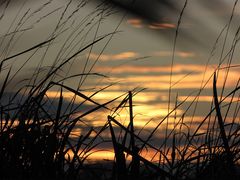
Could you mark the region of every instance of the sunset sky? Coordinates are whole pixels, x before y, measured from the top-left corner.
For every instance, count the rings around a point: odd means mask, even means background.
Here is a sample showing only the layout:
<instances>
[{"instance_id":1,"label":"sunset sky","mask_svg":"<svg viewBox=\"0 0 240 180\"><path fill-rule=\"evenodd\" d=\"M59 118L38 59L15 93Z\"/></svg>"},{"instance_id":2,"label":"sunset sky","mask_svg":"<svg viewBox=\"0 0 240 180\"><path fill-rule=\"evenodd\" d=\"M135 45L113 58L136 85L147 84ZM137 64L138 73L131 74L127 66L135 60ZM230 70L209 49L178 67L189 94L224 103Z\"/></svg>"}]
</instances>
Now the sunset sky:
<instances>
[{"instance_id":1,"label":"sunset sky","mask_svg":"<svg viewBox=\"0 0 240 180\"><path fill-rule=\"evenodd\" d=\"M218 89L224 84L229 58L226 54L230 50L239 25L240 11L240 3L235 8L234 15L230 27L226 26L230 18L235 0L189 0L182 17L177 39L174 59L172 67L174 41L179 15L186 0L136 0L135 4L131 4L129 0L113 0L113 4L109 5L114 13L103 18L102 22L98 24L98 19L105 15L99 15L95 19L88 18L86 22L82 21L87 16L95 16L99 12L94 12L97 5L101 3L101 0L92 0L77 13L73 15L72 19L63 26L62 33L53 43L42 63L42 67L48 69L54 62L57 53L71 32L80 32L83 28L85 33L71 37L67 43L73 42L61 55L62 60L79 48L93 41L94 36L99 36L119 30L112 38L108 37L80 54L74 61L63 70L63 75L85 72L99 73L104 76L90 76L85 79L74 78L65 83L75 88L82 83L81 88L86 95L92 94L97 90L112 83L117 83L92 98L101 104L134 89L145 89L134 97L135 126L140 129L152 118L154 119L145 127L151 129L168 113L169 87L172 86L170 108L174 108L177 96L177 102L186 101L177 111L177 117L181 118L187 107L194 99L198 93L199 89L205 85L204 91L200 94L196 112L194 116L195 122L200 121L209 110L212 99L212 76L219 64L221 56L221 68L218 78ZM29 48L49 38L67 4L67 0L25 0L21 1L13 0L4 12L4 5L0 5L0 15L5 14L0 21L0 53L0 57L7 57ZM39 54L43 54L44 50L39 50L16 76L12 85L10 85L9 92L13 86L22 79L30 77L40 62ZM235 52L231 63L234 67L230 69L226 83L224 95L235 87L239 78L239 52ZM104 125L106 114L101 111L88 118L89 124L96 126ZM11 32L16 31L15 27L23 16L26 21L17 31L17 35L13 38L10 51L6 52L4 48L11 37ZM28 57L32 54L28 54L7 63L12 66L15 71L25 63L23 59ZM66 17L72 13L83 1L72 0L66 13ZM60 96L54 88L46 94L53 99ZM86 36L89 21L97 23ZM186 115L186 121L190 122L194 112L190 110ZM63 95L66 101L71 99L72 94L66 91ZM121 120L124 120L128 113L127 109L122 115ZM226 42L222 56L221 53L225 36ZM218 40L215 49L214 45L222 30L222 33ZM172 76L170 85L170 75L172 70ZM120 100L114 103L116 107ZM230 102L231 98L225 101ZM38 10L42 5L42 10ZM93 105L89 102L88 106Z\"/></svg>"}]
</instances>

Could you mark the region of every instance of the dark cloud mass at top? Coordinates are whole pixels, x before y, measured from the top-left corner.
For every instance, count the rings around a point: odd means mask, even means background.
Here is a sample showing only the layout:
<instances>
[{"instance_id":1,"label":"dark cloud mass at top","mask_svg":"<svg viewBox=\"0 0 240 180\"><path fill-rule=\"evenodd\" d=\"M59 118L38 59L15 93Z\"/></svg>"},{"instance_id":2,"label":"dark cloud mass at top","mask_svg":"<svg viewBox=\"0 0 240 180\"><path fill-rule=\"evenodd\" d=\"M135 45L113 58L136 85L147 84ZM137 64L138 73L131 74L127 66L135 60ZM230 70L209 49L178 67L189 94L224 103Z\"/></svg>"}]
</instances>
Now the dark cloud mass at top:
<instances>
[{"instance_id":1,"label":"dark cloud mass at top","mask_svg":"<svg viewBox=\"0 0 240 180\"><path fill-rule=\"evenodd\" d=\"M107 2L111 3L115 5L121 9L126 10L130 13L132 13L142 17L143 18L150 21L157 22L162 22L164 18L174 16L179 14L182 8L185 1L186 0L92 0L97 3L102 2ZM211 10L221 10L226 9L226 7L230 5L228 4L226 0L201 0L197 2L202 5L207 9ZM27 4L37 2L37 0L0 0L0 4L3 4L9 1L10 1L12 6L17 6L23 3L24 2L29 3ZM190 5L193 2L189 1ZM76 2L80 0L74 0ZM234 0L230 0L228 1L232 1ZM65 1L68 2L67 0ZM47 1L42 1L45 2Z\"/></svg>"},{"instance_id":2,"label":"dark cloud mass at top","mask_svg":"<svg viewBox=\"0 0 240 180\"><path fill-rule=\"evenodd\" d=\"M181 34L182 38L189 41L190 43L195 42L199 46L204 48L209 46L210 42L209 37L215 37L216 39L216 34L220 32L222 27L226 24L229 19L234 4L236 0L188 0L187 6L185 10L183 15L183 19L181 25ZM132 14L139 17L144 20L151 24L159 24L163 23L168 24L172 24L176 26L179 16L183 8L184 4L186 0L94 0L97 2L103 1L107 1L115 5L124 11L127 10L128 14ZM162 34L165 33L162 31L156 31ZM188 46L183 44L182 43L182 47ZM198 38L201 36L203 38Z\"/></svg>"},{"instance_id":3,"label":"dark cloud mass at top","mask_svg":"<svg viewBox=\"0 0 240 180\"><path fill-rule=\"evenodd\" d=\"M186 0L107 0L108 1L124 9L126 9L130 12L152 21L161 21L164 17L173 15L177 13L179 14L182 8L185 1ZM203 5L206 9L211 10L225 10L229 7L230 1L233 2L233 0L229 0L228 4L226 0L210 0L212 1L206 0L199 0L201 1L197 1L199 5ZM187 3L191 4L194 3L190 1ZM102 0L102 1L106 1L106 0ZM98 1L100 0L95 0Z\"/></svg>"},{"instance_id":4,"label":"dark cloud mass at top","mask_svg":"<svg viewBox=\"0 0 240 180\"><path fill-rule=\"evenodd\" d=\"M167 15L165 14L170 14L178 10L177 3L172 0L107 0L110 2L124 9L126 9L130 12L138 15L142 17L151 21L156 21L154 22L161 21Z\"/></svg>"}]
</instances>

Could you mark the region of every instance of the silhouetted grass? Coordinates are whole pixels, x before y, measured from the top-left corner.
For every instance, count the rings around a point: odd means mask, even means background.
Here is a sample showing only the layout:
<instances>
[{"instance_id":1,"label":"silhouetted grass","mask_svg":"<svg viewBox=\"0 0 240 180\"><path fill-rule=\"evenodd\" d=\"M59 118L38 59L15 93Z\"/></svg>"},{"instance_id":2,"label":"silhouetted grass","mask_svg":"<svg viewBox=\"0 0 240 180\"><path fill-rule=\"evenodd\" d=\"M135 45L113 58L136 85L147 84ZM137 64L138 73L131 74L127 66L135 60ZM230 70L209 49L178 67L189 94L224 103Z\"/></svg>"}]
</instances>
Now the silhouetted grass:
<instances>
[{"instance_id":1,"label":"silhouetted grass","mask_svg":"<svg viewBox=\"0 0 240 180\"><path fill-rule=\"evenodd\" d=\"M87 68L89 56L84 65L83 72L73 75L69 74L70 68L65 72L64 76L59 75L65 67L73 62L79 54L87 49L91 49L95 44L107 38L111 39L117 31L117 27L114 32L99 36L97 28L92 41L74 50L79 42L73 42L81 33L85 34L80 39L81 43L93 27L100 24L102 19L110 13L108 4L101 4L80 23L77 29L81 29L80 33L75 29L61 47L51 67L48 69L42 65L49 49L53 46L55 41L63 32L65 26L84 5L84 1L80 2L77 8L66 17L66 13L72 1L69 1L62 13L55 29L48 39L36 45L13 55L9 55L10 45L6 45L1 56L0 73L2 78L0 93L0 179L105 179L115 179L119 180L134 179L169 179L173 180L194 179L240 179L239 165L240 153L239 145L240 141L239 110L239 93L240 87L238 81L235 88L223 96L226 81L225 80L219 100L217 85L217 73L221 73L221 65L224 61L223 52L221 56L219 66L209 79L201 87L196 97L185 110L180 119L176 118L176 111L185 104L188 97L180 103L177 96L174 109L170 110L170 101L169 99L168 115L158 121L156 127L149 132L146 137L141 134L144 128L139 132L134 125L134 97L138 92L134 90L113 99L104 103L96 102L92 97L109 87L105 87L88 96L82 92L82 85L86 78L92 76L105 76L101 74L90 72ZM212 107L202 120L193 128L185 120L186 113L198 99L209 80L213 82L213 96ZM32 77L21 81L28 82L23 86L17 87L9 97L7 94L13 81L32 57L26 60L23 66L14 71L11 62L29 53L36 54L41 48L45 49L35 70ZM90 164L86 161L94 149L99 145L108 141L100 135L104 132L108 132L115 156L113 162L99 162L99 164ZM105 109L112 113L106 119L106 123L97 130L85 123L84 118L101 109ZM6 36L11 36L10 41L20 32L23 25L27 20L39 12L51 2L50 1L31 13L27 11L20 20L13 32L7 32L0 43L1 47ZM129 108L129 125L122 124L117 120L123 108ZM152 139L156 138L156 133L161 130L162 125L165 133L165 139L157 144L152 143ZM65 85L66 81L79 76L80 80L76 88ZM173 128L169 130L168 124L164 127L164 122L169 120L174 113L175 122ZM59 94L54 101L46 94L52 89L56 89ZM65 91L73 93L73 98L66 102L63 94ZM156 154L149 159L141 154L145 151L152 151ZM234 53L238 39L236 34L235 39L228 54ZM10 2L7 0L0 5L6 7L0 17L0 23ZM186 1L178 22L179 29L184 11L187 5ZM86 130L83 132L79 131L76 136L74 131L79 125ZM231 121L227 120L229 111L234 111L234 116ZM117 107L111 107L114 101L122 99ZM170 79L169 97L171 97L172 80ZM178 33L177 28L174 44L174 52ZM208 126L203 133L201 129L204 124ZM36 23L46 18L49 14L41 17ZM226 98L233 98L229 103L225 103ZM83 32L88 26L92 26L87 32ZM92 19L101 16L100 20L96 21ZM238 98L238 102L233 102L234 97ZM230 71L231 65L231 58L228 64ZM82 102L77 102L75 98L80 98ZM46 68L44 76L40 73ZM86 108L87 103L94 105ZM94 21L86 24L90 20ZM174 60L173 53L172 66ZM222 110L227 107L227 111Z\"/></svg>"}]
</instances>

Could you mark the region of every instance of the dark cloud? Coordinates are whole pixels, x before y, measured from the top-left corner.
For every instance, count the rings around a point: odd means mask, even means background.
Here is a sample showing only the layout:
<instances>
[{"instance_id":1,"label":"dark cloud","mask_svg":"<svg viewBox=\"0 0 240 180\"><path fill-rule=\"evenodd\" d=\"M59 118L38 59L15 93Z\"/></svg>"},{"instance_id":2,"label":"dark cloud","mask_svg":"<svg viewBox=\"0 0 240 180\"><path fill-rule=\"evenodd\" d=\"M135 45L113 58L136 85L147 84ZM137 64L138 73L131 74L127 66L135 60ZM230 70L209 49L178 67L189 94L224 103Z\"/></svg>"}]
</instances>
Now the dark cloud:
<instances>
[{"instance_id":1,"label":"dark cloud","mask_svg":"<svg viewBox=\"0 0 240 180\"><path fill-rule=\"evenodd\" d=\"M171 14L173 10L173 12L177 11L177 3L174 3L174 0L147 0L149 1L143 0L107 0L111 3L112 3L121 8L124 9L128 10L128 12L135 14L151 21L157 22L162 21L162 20L166 15L167 14Z\"/></svg>"},{"instance_id":2,"label":"dark cloud","mask_svg":"<svg viewBox=\"0 0 240 180\"><path fill-rule=\"evenodd\" d=\"M129 12L134 13L143 17L147 19L155 21L159 21L166 16L172 15L180 12L182 8L185 1L186 0L133 0L107 0L107 1L116 5L121 8L129 10ZM206 0L202 0L197 3L202 6L209 10L219 10L226 9L229 5L230 2L226 3L226 1L222 0L211 0L213 1ZM193 2L189 1L188 4L193 4L196 2ZM233 3L235 1L233 0L229 0Z\"/></svg>"},{"instance_id":3,"label":"dark cloud","mask_svg":"<svg viewBox=\"0 0 240 180\"><path fill-rule=\"evenodd\" d=\"M200 48L204 50L209 47L209 43L211 45L217 36L216 34L221 31L221 28L228 22L232 9L233 5L236 0L211 0L213 1L205 0L200 1L196 0L191 1L189 0L186 8L184 12L182 22L180 26L181 45L181 49L185 49L183 47L192 48L192 41L199 46L196 48ZM166 23L177 24L179 16L184 4L185 0L106 0L115 5L121 9L126 10L130 14L136 15L148 23ZM173 37L175 29L173 28L168 31L154 31L163 37L168 39ZM96 0L97 3L101 0Z\"/></svg>"}]
</instances>

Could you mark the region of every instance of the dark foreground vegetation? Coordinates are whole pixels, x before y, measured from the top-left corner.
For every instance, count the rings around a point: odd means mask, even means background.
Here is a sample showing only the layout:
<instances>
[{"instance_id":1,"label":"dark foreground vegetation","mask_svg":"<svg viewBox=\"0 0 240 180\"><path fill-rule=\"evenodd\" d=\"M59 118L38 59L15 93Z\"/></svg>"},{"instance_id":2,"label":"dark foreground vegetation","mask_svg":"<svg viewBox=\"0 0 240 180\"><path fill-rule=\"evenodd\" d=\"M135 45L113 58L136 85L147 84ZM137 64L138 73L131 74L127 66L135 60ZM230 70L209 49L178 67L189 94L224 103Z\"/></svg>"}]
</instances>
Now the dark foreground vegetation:
<instances>
[{"instance_id":1,"label":"dark foreground vegetation","mask_svg":"<svg viewBox=\"0 0 240 180\"><path fill-rule=\"evenodd\" d=\"M14 114L10 113L11 109L6 106L1 107L0 161L0 169L1 179L180 179L240 179L239 168L239 124L234 122L228 123L224 123L223 115L221 113L221 102L217 101L216 82L214 78L214 106L207 116L199 124L196 130L192 133L190 130L176 129L180 126L185 126L184 121L178 122L166 138L166 144L162 144L160 149L149 142L151 137L164 120L160 122L156 128L150 134L148 138L142 139L141 136L134 132L134 124L132 110L132 92L129 93L115 110L117 112L120 108L129 107L130 117L129 125L125 127L112 116L108 116L105 126L98 131L95 136L89 136L94 130L92 127L86 134L81 134L75 139L71 138L71 133L74 129L77 123L84 117L100 108L106 108L109 102L99 105L76 118L71 118L71 113L61 113L63 97L59 97L59 103L53 118L45 109L45 104L44 94L46 89L31 97L27 97L23 104L14 108ZM98 162L94 164L90 164L86 162L87 156L83 156L96 146L95 140L101 137L101 133L108 130L111 134L111 139L116 159L112 162ZM157 162L148 160L140 155L140 152L145 149L154 149L161 157L161 161ZM197 131L206 123L209 117L215 113L216 111L214 126L209 125L207 130L203 134ZM240 89L239 86L227 95L231 97ZM115 132L115 128L120 128L122 132L118 138ZM171 146L167 145L167 139L171 139ZM85 101L90 101L91 97L86 97ZM130 161L126 159L126 153L130 157ZM81 95L78 91L75 96ZM68 156L71 150L72 156ZM183 147L178 145L183 143Z\"/></svg>"},{"instance_id":2,"label":"dark foreground vegetation","mask_svg":"<svg viewBox=\"0 0 240 180\"><path fill-rule=\"evenodd\" d=\"M201 179L215 180L240 179L240 168L239 164L240 154L239 93L240 89L238 81L233 89L223 96L224 86L217 89L217 79L220 67L226 57L221 57L219 66L208 80L212 85L212 93L213 99L211 108L205 115L193 130L184 120L185 113L197 103L199 97L205 86L201 87L197 96L186 109L179 121L175 123L171 131L166 131L165 141L160 146L151 143L155 133L186 101L176 102L175 106L156 126L147 136L143 137L136 130L134 125L133 98L138 92L134 90L114 99L104 103L99 103L93 100L95 95L109 87L96 90L93 94L87 96L81 91L82 82L87 78L93 76L104 76L84 69L82 73L71 75L65 73L63 78L61 73L77 56L97 43L111 37L117 31L101 36L95 36L94 41L86 44L64 57L62 51L76 46L65 43L58 53L56 59L51 67L42 67L40 62L31 77L18 83L13 81L28 61L17 70L12 69L13 63L27 54L30 58L38 51L45 48L46 53L57 37L61 35L64 30L62 28L84 4L80 3L76 10L64 20L66 8L62 15L57 26L51 36L46 40L32 47L13 55L7 53L10 46L6 45L3 52L4 55L0 56L0 74L1 78L0 93L0 179L13 180L50 179L54 180L73 179L92 179L135 180L146 179L153 180L162 179L166 180ZM103 143L109 141L100 136L106 132L110 134L110 139L115 156L114 161L87 163L89 153ZM96 112L103 109L108 111L110 115L105 118L105 125L97 129L87 124L83 119ZM92 15L101 19L95 22L92 18L93 28L103 19L109 15L111 6L101 4ZM24 14L13 32L6 34L3 38L9 38L11 42L20 30L28 14ZM129 108L129 122L127 126L120 123L118 116L123 108ZM239 39L238 38L238 30L227 57L229 71L231 67L231 59ZM150 160L140 154L144 151L155 151L155 156L159 156L158 161ZM81 79L78 87L74 88L65 84L66 80L77 78ZM47 92L53 89L59 93L54 100L48 97ZM63 94L70 91L73 95L70 101L65 100ZM75 129L80 127L86 130L73 137ZM121 99L117 107L112 105L115 101ZM92 103L93 106L86 108L85 103ZM82 98L82 102L74 101L78 98ZM43 53L39 60L47 55ZM230 120L227 115L233 113ZM206 131L201 131L204 125ZM229 21L226 27L231 25ZM225 102L226 98L231 101ZM74 35L70 34L69 39ZM88 27L84 25L83 29Z\"/></svg>"}]
</instances>

